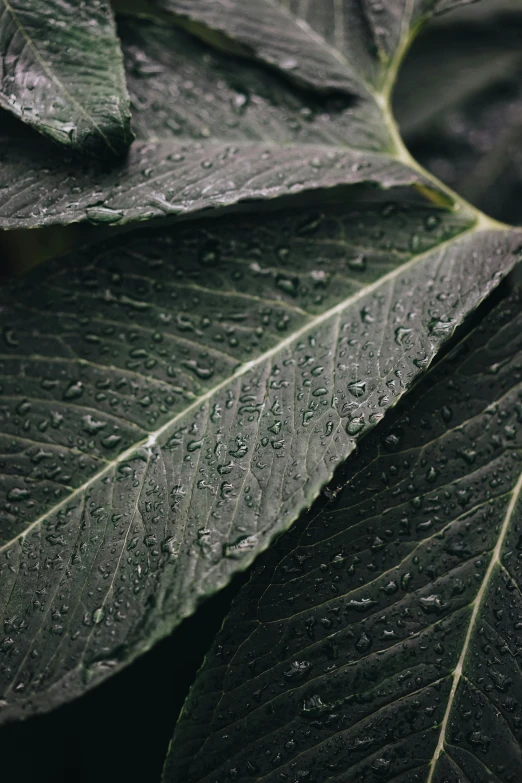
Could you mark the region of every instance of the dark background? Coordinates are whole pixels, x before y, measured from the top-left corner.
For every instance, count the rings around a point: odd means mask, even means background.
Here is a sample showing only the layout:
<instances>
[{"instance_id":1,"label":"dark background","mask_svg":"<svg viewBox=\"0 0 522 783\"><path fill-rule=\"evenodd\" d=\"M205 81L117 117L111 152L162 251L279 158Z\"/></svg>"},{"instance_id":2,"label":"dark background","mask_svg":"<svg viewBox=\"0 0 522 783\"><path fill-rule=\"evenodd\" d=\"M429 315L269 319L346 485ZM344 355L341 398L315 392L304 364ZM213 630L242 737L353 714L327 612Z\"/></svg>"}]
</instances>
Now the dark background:
<instances>
[{"instance_id":1,"label":"dark background","mask_svg":"<svg viewBox=\"0 0 522 783\"><path fill-rule=\"evenodd\" d=\"M127 668L77 700L50 713L2 727L0 734L0 780L4 783L133 783L159 783L163 764L176 721L190 686L203 659L221 625L233 597L246 575L242 573L221 593L205 602L195 616L188 619L170 636Z\"/></svg>"}]
</instances>

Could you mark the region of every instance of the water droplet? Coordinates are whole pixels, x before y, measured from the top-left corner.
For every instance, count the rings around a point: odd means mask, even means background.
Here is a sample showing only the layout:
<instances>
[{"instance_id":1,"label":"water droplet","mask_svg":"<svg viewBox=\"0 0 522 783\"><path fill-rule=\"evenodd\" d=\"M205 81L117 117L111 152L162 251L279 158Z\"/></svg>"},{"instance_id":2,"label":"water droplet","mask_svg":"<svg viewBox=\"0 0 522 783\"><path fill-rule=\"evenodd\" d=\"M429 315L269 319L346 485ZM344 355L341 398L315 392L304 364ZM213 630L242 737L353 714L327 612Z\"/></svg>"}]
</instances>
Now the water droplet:
<instances>
[{"instance_id":1,"label":"water droplet","mask_svg":"<svg viewBox=\"0 0 522 783\"><path fill-rule=\"evenodd\" d=\"M291 682L303 680L307 675L312 665L309 661L293 661L288 669L283 672L283 675L286 680Z\"/></svg>"},{"instance_id":2,"label":"water droplet","mask_svg":"<svg viewBox=\"0 0 522 783\"><path fill-rule=\"evenodd\" d=\"M363 323L369 324L374 323L375 319L371 314L368 308L364 306L360 312L361 319Z\"/></svg>"},{"instance_id":3,"label":"water droplet","mask_svg":"<svg viewBox=\"0 0 522 783\"><path fill-rule=\"evenodd\" d=\"M6 345L10 347L15 347L19 345L19 342L15 335L14 329L9 327L3 327L2 332L3 339Z\"/></svg>"},{"instance_id":4,"label":"water droplet","mask_svg":"<svg viewBox=\"0 0 522 783\"><path fill-rule=\"evenodd\" d=\"M63 399L70 400L79 398L83 395L84 389L83 383L80 381L72 381L63 394Z\"/></svg>"},{"instance_id":5,"label":"water droplet","mask_svg":"<svg viewBox=\"0 0 522 783\"><path fill-rule=\"evenodd\" d=\"M419 602L422 609L426 614L433 614L431 613L439 614L447 608L448 604L444 603L439 595L433 594L428 596L419 598Z\"/></svg>"},{"instance_id":6,"label":"water droplet","mask_svg":"<svg viewBox=\"0 0 522 783\"><path fill-rule=\"evenodd\" d=\"M349 420L346 426L346 432L351 436L356 435L362 431L364 427L364 417L356 417L350 420Z\"/></svg>"},{"instance_id":7,"label":"water droplet","mask_svg":"<svg viewBox=\"0 0 522 783\"><path fill-rule=\"evenodd\" d=\"M435 229L440 223L440 216L433 214L424 218L424 226L427 231L431 231Z\"/></svg>"},{"instance_id":8,"label":"water droplet","mask_svg":"<svg viewBox=\"0 0 522 783\"><path fill-rule=\"evenodd\" d=\"M232 97L230 101L232 109L235 114L241 115L245 113L247 107L249 102L249 96L243 93L235 93Z\"/></svg>"},{"instance_id":9,"label":"water droplet","mask_svg":"<svg viewBox=\"0 0 522 783\"><path fill-rule=\"evenodd\" d=\"M30 402L26 400L21 401L16 407L16 411L19 415L23 416L28 414L31 410L32 406Z\"/></svg>"},{"instance_id":10,"label":"water droplet","mask_svg":"<svg viewBox=\"0 0 522 783\"><path fill-rule=\"evenodd\" d=\"M371 646L371 640L365 632L363 631L361 635L355 645L357 650L362 653L366 652Z\"/></svg>"},{"instance_id":11,"label":"water droplet","mask_svg":"<svg viewBox=\"0 0 522 783\"><path fill-rule=\"evenodd\" d=\"M240 458L246 455L248 451L248 447L246 443L237 437L236 441L236 445L235 449L228 451L232 456Z\"/></svg>"},{"instance_id":12,"label":"water droplet","mask_svg":"<svg viewBox=\"0 0 522 783\"><path fill-rule=\"evenodd\" d=\"M430 483L434 483L436 480L439 474L437 470L432 466L431 466L428 471L426 475L426 480Z\"/></svg>"},{"instance_id":13,"label":"water droplet","mask_svg":"<svg viewBox=\"0 0 522 783\"><path fill-rule=\"evenodd\" d=\"M444 421L444 422L449 423L453 417L453 413L451 409L447 406L443 406L441 409L441 415Z\"/></svg>"},{"instance_id":14,"label":"water droplet","mask_svg":"<svg viewBox=\"0 0 522 783\"><path fill-rule=\"evenodd\" d=\"M361 397L365 394L366 388L366 382L361 380L355 381L348 384L348 390L353 396L357 398Z\"/></svg>"},{"instance_id":15,"label":"water droplet","mask_svg":"<svg viewBox=\"0 0 522 783\"><path fill-rule=\"evenodd\" d=\"M203 380L208 380L213 376L214 372L212 368L201 366L197 361L193 360L186 360L181 363L184 367L190 370L199 378Z\"/></svg>"},{"instance_id":16,"label":"water droplet","mask_svg":"<svg viewBox=\"0 0 522 783\"><path fill-rule=\"evenodd\" d=\"M281 275L277 275L276 280L276 286L286 293L294 297L296 297L298 293L299 284L299 280L297 277L293 278L289 278L285 276Z\"/></svg>"},{"instance_id":17,"label":"water droplet","mask_svg":"<svg viewBox=\"0 0 522 783\"><path fill-rule=\"evenodd\" d=\"M28 489L22 488L12 488L7 494L7 499L13 501L22 501L30 498L30 493Z\"/></svg>"},{"instance_id":18,"label":"water droplet","mask_svg":"<svg viewBox=\"0 0 522 783\"><path fill-rule=\"evenodd\" d=\"M115 434L111 434L101 440L101 443L105 448L110 449L116 447L122 440L121 436Z\"/></svg>"},{"instance_id":19,"label":"water droplet","mask_svg":"<svg viewBox=\"0 0 522 783\"><path fill-rule=\"evenodd\" d=\"M98 421L94 419L90 414L89 414L82 417L82 430L90 434L97 434L99 431L107 426L106 422Z\"/></svg>"},{"instance_id":20,"label":"water droplet","mask_svg":"<svg viewBox=\"0 0 522 783\"><path fill-rule=\"evenodd\" d=\"M296 59L292 57L286 57L279 61L279 67L283 70L294 70L298 67L298 63Z\"/></svg>"},{"instance_id":21,"label":"water droplet","mask_svg":"<svg viewBox=\"0 0 522 783\"><path fill-rule=\"evenodd\" d=\"M409 344L412 331L412 329L400 326L395 331L395 342L401 346Z\"/></svg>"},{"instance_id":22,"label":"water droplet","mask_svg":"<svg viewBox=\"0 0 522 783\"><path fill-rule=\"evenodd\" d=\"M232 543L228 543L223 546L223 553L225 557L236 559L240 559L250 552L254 550L258 543L258 535L242 536Z\"/></svg>"},{"instance_id":23,"label":"water droplet","mask_svg":"<svg viewBox=\"0 0 522 783\"><path fill-rule=\"evenodd\" d=\"M100 206L98 207L86 208L86 214L87 218L91 223L100 224L109 224L118 223L124 218L124 213L116 210Z\"/></svg>"},{"instance_id":24,"label":"water droplet","mask_svg":"<svg viewBox=\"0 0 522 783\"><path fill-rule=\"evenodd\" d=\"M105 614L103 607L98 607L92 614L92 621L94 624L98 624L102 622L104 618Z\"/></svg>"},{"instance_id":25,"label":"water droplet","mask_svg":"<svg viewBox=\"0 0 522 783\"><path fill-rule=\"evenodd\" d=\"M187 446L187 450L190 452L194 452L200 449L202 449L201 448L203 444L203 440L199 440L194 440L189 442Z\"/></svg>"},{"instance_id":26,"label":"water droplet","mask_svg":"<svg viewBox=\"0 0 522 783\"><path fill-rule=\"evenodd\" d=\"M443 338L448 336L452 333L454 329L456 324L454 320L452 319L445 320L440 318L432 318L428 325L429 334L434 336Z\"/></svg>"}]
</instances>

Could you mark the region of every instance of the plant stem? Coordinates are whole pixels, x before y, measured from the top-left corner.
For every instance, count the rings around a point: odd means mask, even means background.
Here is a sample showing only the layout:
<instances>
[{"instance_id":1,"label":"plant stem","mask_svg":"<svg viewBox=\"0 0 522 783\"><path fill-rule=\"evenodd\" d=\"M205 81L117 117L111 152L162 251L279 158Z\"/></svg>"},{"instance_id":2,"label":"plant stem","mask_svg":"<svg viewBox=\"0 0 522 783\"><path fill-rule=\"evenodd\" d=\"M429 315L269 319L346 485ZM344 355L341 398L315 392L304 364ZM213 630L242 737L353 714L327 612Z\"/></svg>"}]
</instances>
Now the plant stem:
<instances>
[{"instance_id":1,"label":"plant stem","mask_svg":"<svg viewBox=\"0 0 522 783\"><path fill-rule=\"evenodd\" d=\"M400 67L412 43L423 26L422 21L410 27L410 22L413 11L413 0L409 1L408 13L404 14L404 31L394 56L388 67L385 78L379 90L370 90L372 95L380 110L383 121L389 133L392 146L389 154L399 162L416 171L426 180L434 186L433 190L427 185L419 183L415 186L418 191L438 207L448 207L455 211L460 211L474 218L477 230L522 230L522 228L498 221L484 213L441 181L433 174L424 168L410 153L403 140L392 110L392 101L393 91Z\"/></svg>"}]
</instances>

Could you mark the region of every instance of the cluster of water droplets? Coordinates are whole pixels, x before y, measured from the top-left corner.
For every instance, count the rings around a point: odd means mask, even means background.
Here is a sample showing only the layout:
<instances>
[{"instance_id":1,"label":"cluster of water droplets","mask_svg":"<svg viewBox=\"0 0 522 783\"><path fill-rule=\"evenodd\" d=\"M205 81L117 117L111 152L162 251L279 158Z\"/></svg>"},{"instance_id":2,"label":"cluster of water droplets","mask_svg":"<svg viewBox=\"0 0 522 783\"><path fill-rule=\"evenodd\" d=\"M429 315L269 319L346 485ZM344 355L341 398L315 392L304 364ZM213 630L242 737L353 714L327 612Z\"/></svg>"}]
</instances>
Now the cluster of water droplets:
<instances>
[{"instance_id":1,"label":"cluster of water droplets","mask_svg":"<svg viewBox=\"0 0 522 783\"><path fill-rule=\"evenodd\" d=\"M518 509L508 510L512 494L520 479L522 434L520 339L520 304L517 298L491 315L469 342L460 348L392 415L386 428L366 438L315 505L260 561L248 585L243 588L204 666L223 673L212 677L212 694L205 667L192 693L175 736L172 757L173 770L183 770L191 782L222 774L232 779L247 776L304 780L327 768L337 775L373 780L399 775L414 766L426 771L435 752L451 692L452 675L460 660L465 677L460 680L445 737L452 755L468 774L486 767L501 776L519 768L518 751L511 738L519 735L522 717L517 695L522 684L512 645L520 635L520 529ZM190 767L185 767L181 747L194 736L207 709L213 709L212 733L205 736L204 751L192 754ZM507 530L499 561L490 576L489 563L502 530ZM461 660L474 605L484 590L465 658ZM437 775L450 771L444 754Z\"/></svg>"}]
</instances>

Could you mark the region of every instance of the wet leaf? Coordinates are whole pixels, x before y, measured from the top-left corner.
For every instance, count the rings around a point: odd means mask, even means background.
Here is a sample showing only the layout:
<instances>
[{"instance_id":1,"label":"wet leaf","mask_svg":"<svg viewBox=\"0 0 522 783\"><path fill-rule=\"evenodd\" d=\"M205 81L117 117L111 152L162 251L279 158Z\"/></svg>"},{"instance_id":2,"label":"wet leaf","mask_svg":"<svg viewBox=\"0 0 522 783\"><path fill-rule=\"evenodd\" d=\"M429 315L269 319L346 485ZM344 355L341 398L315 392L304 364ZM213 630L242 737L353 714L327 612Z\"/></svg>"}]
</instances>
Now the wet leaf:
<instances>
[{"instance_id":1,"label":"wet leaf","mask_svg":"<svg viewBox=\"0 0 522 783\"><path fill-rule=\"evenodd\" d=\"M105 158L119 158L125 153L131 141L129 99L126 89L120 48L111 11L106 0L91 0L87 3L58 0L0 0L1 70L0 105L33 128L57 142L78 152Z\"/></svg>"},{"instance_id":2,"label":"wet leaf","mask_svg":"<svg viewBox=\"0 0 522 783\"><path fill-rule=\"evenodd\" d=\"M119 237L106 244L49 263L0 292L2 317L0 440L2 481L0 567L3 622L0 714L4 720L46 710L83 692L142 653L195 609L200 600L226 584L233 573L243 569L313 501L334 470L422 372L459 323L514 265L520 254L519 232L486 229L452 213L417 206L375 202L350 208L225 218Z\"/></svg>"},{"instance_id":3,"label":"wet leaf","mask_svg":"<svg viewBox=\"0 0 522 783\"><path fill-rule=\"evenodd\" d=\"M321 144L278 146L266 142L237 144L218 141L206 143L191 141L180 142L164 141L134 143L124 164L116 169L106 170L55 154L35 146L33 140L22 146L16 144L11 137L0 140L0 227L9 229L39 227L56 224L63 225L85 221L95 224L120 225L157 218L186 216L201 211L256 201L267 201L283 196L294 196L310 190L333 190L336 186L370 183L385 189L427 182L418 173L384 155Z\"/></svg>"},{"instance_id":4,"label":"wet leaf","mask_svg":"<svg viewBox=\"0 0 522 783\"><path fill-rule=\"evenodd\" d=\"M252 143L269 142L277 146L295 146L310 144L337 147L347 146L370 152L393 152L393 143L380 111L374 100L355 100L353 96L340 94L324 95L290 85L281 73L254 62L245 61L216 50L181 29L149 20L125 17L119 20L118 30L122 40L128 84L132 101L134 130L140 140L177 139L191 139L206 143L216 139L237 143Z\"/></svg>"},{"instance_id":5,"label":"wet leaf","mask_svg":"<svg viewBox=\"0 0 522 783\"><path fill-rule=\"evenodd\" d=\"M489 313L471 335L449 354L349 459L314 506L256 564L249 583L242 588L188 698L174 736L164 776L165 782L208 783L217 780L264 781L342 781L420 783L520 780L522 772L522 700L521 653L522 573L520 565L522 464L522 302L518 293Z\"/></svg>"},{"instance_id":6,"label":"wet leaf","mask_svg":"<svg viewBox=\"0 0 522 783\"><path fill-rule=\"evenodd\" d=\"M324 92L345 92L365 98L384 85L408 41L411 32L431 14L454 8L467 0L389 0L382 2L366 0L323 0L319 3L299 2L295 0L230 0L225 3L217 3L212 0L149 0L149 7L173 14L176 19L192 21L191 31L204 36L207 29L218 31L227 39L242 45L243 54L253 56L285 73L289 79Z\"/></svg>"},{"instance_id":7,"label":"wet leaf","mask_svg":"<svg viewBox=\"0 0 522 783\"><path fill-rule=\"evenodd\" d=\"M384 189L422 183L426 187L426 181L397 147L393 125L383 106L383 93L368 94L364 100L351 95L322 97L296 88L280 73L221 54L182 30L141 20L121 24L130 95L139 139L131 148L128 158L117 168L83 163L35 140L31 134L21 135L18 128L2 127L0 134L0 228L27 228L84 221L113 224L184 215L203 210L296 195L310 190L333 191L340 186L367 182Z\"/></svg>"}]
</instances>

